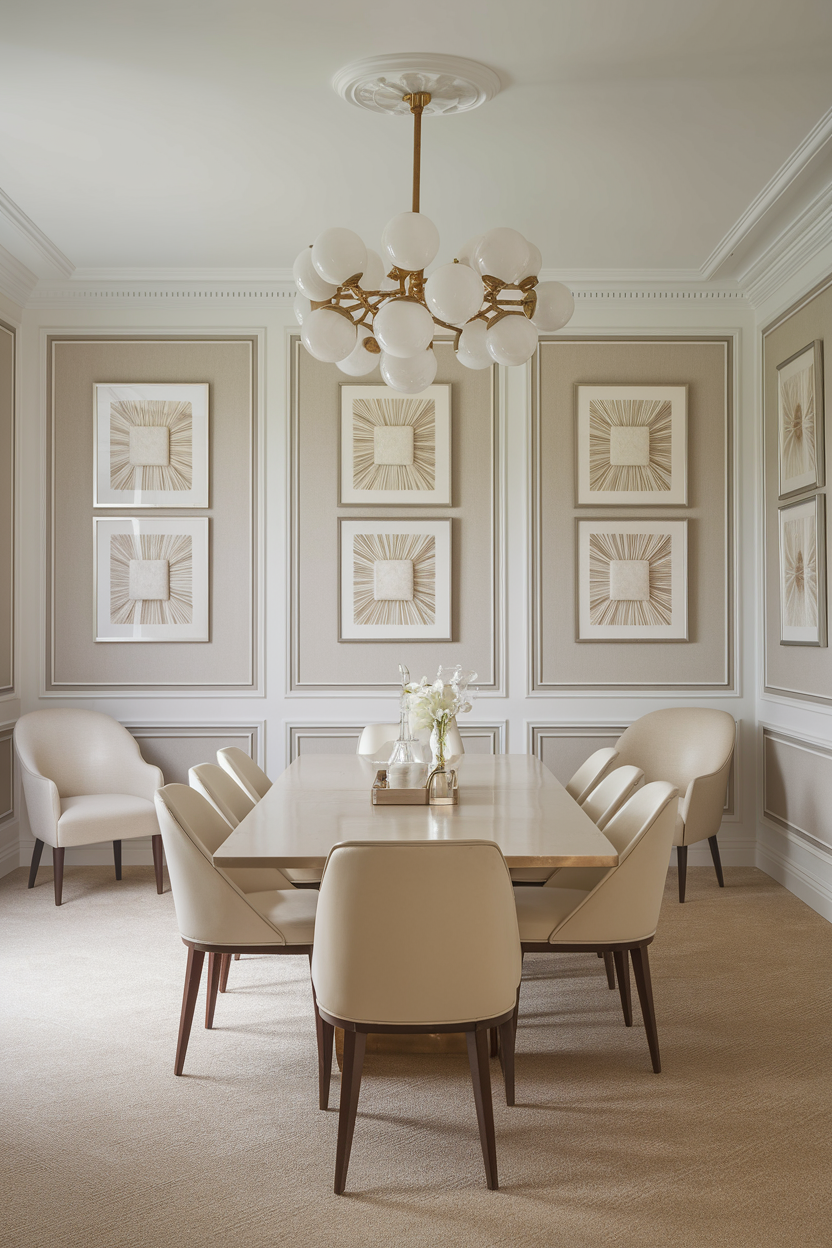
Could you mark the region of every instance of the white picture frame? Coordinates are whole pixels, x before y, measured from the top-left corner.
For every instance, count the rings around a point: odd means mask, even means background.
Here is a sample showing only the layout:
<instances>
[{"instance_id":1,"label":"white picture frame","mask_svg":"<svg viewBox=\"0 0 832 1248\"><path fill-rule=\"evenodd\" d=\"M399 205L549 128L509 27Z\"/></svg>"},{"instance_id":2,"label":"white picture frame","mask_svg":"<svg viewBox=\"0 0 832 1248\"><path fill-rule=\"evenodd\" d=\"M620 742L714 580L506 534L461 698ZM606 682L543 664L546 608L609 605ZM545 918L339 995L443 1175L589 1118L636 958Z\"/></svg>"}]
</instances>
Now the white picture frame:
<instances>
[{"instance_id":1,"label":"white picture frame","mask_svg":"<svg viewBox=\"0 0 832 1248\"><path fill-rule=\"evenodd\" d=\"M827 627L825 529L825 499L823 494L816 494L809 498L793 502L778 508L780 614L781 628L780 644L788 646L827 647Z\"/></svg>"},{"instance_id":2,"label":"white picture frame","mask_svg":"<svg viewBox=\"0 0 832 1248\"><path fill-rule=\"evenodd\" d=\"M451 520L412 520L341 519L339 523L340 572L340 622L339 641L452 640L451 607Z\"/></svg>"},{"instance_id":3,"label":"white picture frame","mask_svg":"<svg viewBox=\"0 0 832 1248\"><path fill-rule=\"evenodd\" d=\"M782 498L823 486L825 478L823 373L823 340L814 340L778 365L778 496Z\"/></svg>"},{"instance_id":4,"label":"white picture frame","mask_svg":"<svg viewBox=\"0 0 832 1248\"><path fill-rule=\"evenodd\" d=\"M687 505L687 385L577 385L576 392L577 502L579 506L615 505L650 506Z\"/></svg>"},{"instance_id":5,"label":"white picture frame","mask_svg":"<svg viewBox=\"0 0 832 1248\"><path fill-rule=\"evenodd\" d=\"M208 553L208 518L94 517L94 574L95 642L207 642L209 638Z\"/></svg>"},{"instance_id":6,"label":"white picture frame","mask_svg":"<svg viewBox=\"0 0 832 1248\"><path fill-rule=\"evenodd\" d=\"M688 640L687 581L687 520L627 520L583 519L577 521L578 569L578 641L637 641Z\"/></svg>"},{"instance_id":7,"label":"white picture frame","mask_svg":"<svg viewBox=\"0 0 832 1248\"><path fill-rule=\"evenodd\" d=\"M110 383L94 385L94 506L112 508L207 508L209 504L209 383Z\"/></svg>"},{"instance_id":8,"label":"white picture frame","mask_svg":"<svg viewBox=\"0 0 832 1248\"><path fill-rule=\"evenodd\" d=\"M451 385L438 383L415 395L404 395L384 385L365 386L341 385L340 500L341 505L451 505Z\"/></svg>"}]
</instances>

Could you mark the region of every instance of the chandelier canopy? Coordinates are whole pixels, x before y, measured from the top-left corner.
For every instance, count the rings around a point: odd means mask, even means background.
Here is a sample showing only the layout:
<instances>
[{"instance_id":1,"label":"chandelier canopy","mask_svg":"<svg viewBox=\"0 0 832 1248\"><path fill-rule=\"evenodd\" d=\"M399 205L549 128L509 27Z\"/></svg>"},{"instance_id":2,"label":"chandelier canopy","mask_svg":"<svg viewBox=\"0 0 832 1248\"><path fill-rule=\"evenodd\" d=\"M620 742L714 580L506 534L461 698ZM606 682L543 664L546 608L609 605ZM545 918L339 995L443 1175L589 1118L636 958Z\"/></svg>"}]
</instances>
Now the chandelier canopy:
<instances>
[{"instance_id":1,"label":"chandelier canopy","mask_svg":"<svg viewBox=\"0 0 832 1248\"><path fill-rule=\"evenodd\" d=\"M437 226L420 211L421 124L423 113L465 112L495 95L500 81L486 66L452 57L421 55L373 59L343 69L333 84L349 102L375 112L412 113L414 124L412 210L391 218L381 236L381 254L368 249L355 231L339 227L324 230L296 259L293 272L299 293L295 305L305 347L317 359L335 364L348 376L365 376L379 366L382 378L393 390L417 394L433 383L438 365L432 346L437 327L451 333L457 360L467 368L480 369L495 363L511 366L527 363L537 347L538 332L553 332L567 324L575 308L571 292L559 282L538 282L542 259L539 249L516 230L502 226L467 241L453 260L424 275L440 249Z\"/></svg>"}]
</instances>

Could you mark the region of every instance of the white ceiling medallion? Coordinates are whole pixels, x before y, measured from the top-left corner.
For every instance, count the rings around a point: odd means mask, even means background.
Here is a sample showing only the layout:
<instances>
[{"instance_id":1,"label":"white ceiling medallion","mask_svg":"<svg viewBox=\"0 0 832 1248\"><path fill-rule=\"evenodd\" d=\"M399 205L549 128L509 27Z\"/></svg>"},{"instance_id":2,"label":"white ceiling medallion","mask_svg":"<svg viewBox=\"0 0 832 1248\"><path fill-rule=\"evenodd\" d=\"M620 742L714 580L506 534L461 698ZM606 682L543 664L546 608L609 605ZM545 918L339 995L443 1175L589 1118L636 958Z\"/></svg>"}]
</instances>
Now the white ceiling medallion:
<instances>
[{"instance_id":1,"label":"white ceiling medallion","mask_svg":"<svg viewBox=\"0 0 832 1248\"><path fill-rule=\"evenodd\" d=\"M493 98L501 89L499 77L488 67L470 59L434 53L407 53L403 54L364 58L340 69L332 80L333 89L348 102L371 112L410 115L410 107L403 97L415 93L428 93L431 101L424 109L425 114L466 112Z\"/></svg>"}]
</instances>

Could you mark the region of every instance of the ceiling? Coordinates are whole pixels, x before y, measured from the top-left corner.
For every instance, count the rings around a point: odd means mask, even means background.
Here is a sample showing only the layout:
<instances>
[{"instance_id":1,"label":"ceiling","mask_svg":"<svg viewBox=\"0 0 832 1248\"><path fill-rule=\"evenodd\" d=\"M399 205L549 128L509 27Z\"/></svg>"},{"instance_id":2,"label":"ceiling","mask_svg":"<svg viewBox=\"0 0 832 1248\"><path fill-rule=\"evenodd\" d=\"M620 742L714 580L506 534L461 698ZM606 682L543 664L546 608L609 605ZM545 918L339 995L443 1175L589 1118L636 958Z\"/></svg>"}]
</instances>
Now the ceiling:
<instances>
[{"instance_id":1,"label":"ceiling","mask_svg":"<svg viewBox=\"0 0 832 1248\"><path fill-rule=\"evenodd\" d=\"M26 0L0 0L0 186L7 198L4 245L37 273L56 271L10 220L19 209L77 269L280 270L326 225L347 225L375 247L387 218L409 208L410 130L408 120L364 113L339 99L330 86L333 73L351 59L384 53L428 50L475 58L496 69L503 86L497 98L471 114L425 119L421 208L439 227L445 261L471 235L496 225L513 225L537 243L550 271L698 270L786 160L832 107L832 4L827 0L511 0L369 0L351 7L339 0Z\"/></svg>"}]
</instances>

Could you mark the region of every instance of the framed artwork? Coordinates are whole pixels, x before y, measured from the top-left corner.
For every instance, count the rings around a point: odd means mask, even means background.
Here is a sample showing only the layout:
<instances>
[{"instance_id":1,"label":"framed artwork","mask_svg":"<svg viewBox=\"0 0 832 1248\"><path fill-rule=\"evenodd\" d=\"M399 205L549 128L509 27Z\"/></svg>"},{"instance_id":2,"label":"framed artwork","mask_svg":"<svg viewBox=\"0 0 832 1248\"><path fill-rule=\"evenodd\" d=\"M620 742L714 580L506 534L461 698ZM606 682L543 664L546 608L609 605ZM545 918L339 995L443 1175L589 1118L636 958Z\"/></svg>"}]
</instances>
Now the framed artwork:
<instances>
[{"instance_id":1,"label":"framed artwork","mask_svg":"<svg viewBox=\"0 0 832 1248\"><path fill-rule=\"evenodd\" d=\"M824 484L824 419L822 362L823 358L822 341L816 340L778 365L778 442L779 496L784 497Z\"/></svg>"},{"instance_id":2,"label":"framed artwork","mask_svg":"<svg viewBox=\"0 0 832 1248\"><path fill-rule=\"evenodd\" d=\"M619 385L589 386L580 384L577 388L577 505L684 505L687 501L687 386Z\"/></svg>"},{"instance_id":3,"label":"framed artwork","mask_svg":"<svg viewBox=\"0 0 832 1248\"><path fill-rule=\"evenodd\" d=\"M825 520L824 495L815 495L810 498L779 507L779 541L781 640L782 645L826 646Z\"/></svg>"},{"instance_id":4,"label":"framed artwork","mask_svg":"<svg viewBox=\"0 0 832 1248\"><path fill-rule=\"evenodd\" d=\"M578 640L687 640L687 520L578 520Z\"/></svg>"},{"instance_id":5,"label":"framed artwork","mask_svg":"<svg viewBox=\"0 0 832 1248\"><path fill-rule=\"evenodd\" d=\"M208 430L209 384L143 384L123 383L94 385L95 429L94 507L204 508L208 507Z\"/></svg>"},{"instance_id":6,"label":"framed artwork","mask_svg":"<svg viewBox=\"0 0 832 1248\"><path fill-rule=\"evenodd\" d=\"M383 640L451 639L451 520L410 520L340 519L340 641Z\"/></svg>"},{"instance_id":7,"label":"framed artwork","mask_svg":"<svg viewBox=\"0 0 832 1248\"><path fill-rule=\"evenodd\" d=\"M385 386L362 386L342 385L341 390L341 463L340 504L417 504L450 505L451 501L451 385L432 385L418 395L404 396Z\"/></svg>"},{"instance_id":8,"label":"framed artwork","mask_svg":"<svg viewBox=\"0 0 832 1248\"><path fill-rule=\"evenodd\" d=\"M209 641L208 584L208 519L94 518L95 559L95 640L103 642L164 642Z\"/></svg>"}]
</instances>

